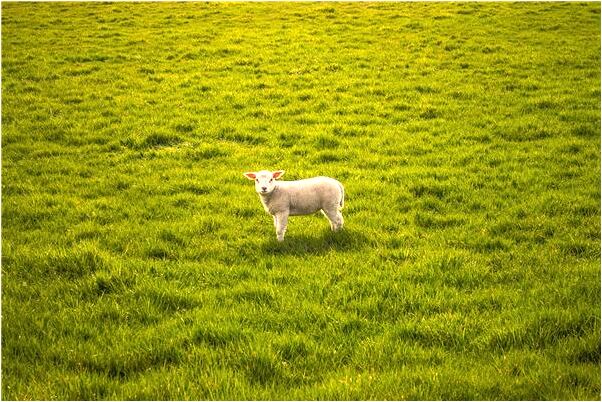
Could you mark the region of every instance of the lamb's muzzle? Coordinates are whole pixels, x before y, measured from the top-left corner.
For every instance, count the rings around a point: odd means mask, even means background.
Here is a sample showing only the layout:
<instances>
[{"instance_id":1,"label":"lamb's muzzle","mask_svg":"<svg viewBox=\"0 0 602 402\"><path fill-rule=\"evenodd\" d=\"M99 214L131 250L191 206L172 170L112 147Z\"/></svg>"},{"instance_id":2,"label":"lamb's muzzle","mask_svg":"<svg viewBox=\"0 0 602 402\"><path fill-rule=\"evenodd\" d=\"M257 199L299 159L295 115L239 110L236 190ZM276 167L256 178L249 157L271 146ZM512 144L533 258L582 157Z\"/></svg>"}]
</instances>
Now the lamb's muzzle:
<instances>
[{"instance_id":1,"label":"lamb's muzzle","mask_svg":"<svg viewBox=\"0 0 602 402\"><path fill-rule=\"evenodd\" d=\"M264 170L256 172L246 172L243 176L255 181L255 188L266 211L273 216L278 241L283 241L289 215L308 215L320 210L330 222L331 228L334 232L343 228L344 221L341 211L344 204L344 187L340 182L332 178L322 176L293 181L276 181L285 173L281 169L273 172Z\"/></svg>"}]
</instances>

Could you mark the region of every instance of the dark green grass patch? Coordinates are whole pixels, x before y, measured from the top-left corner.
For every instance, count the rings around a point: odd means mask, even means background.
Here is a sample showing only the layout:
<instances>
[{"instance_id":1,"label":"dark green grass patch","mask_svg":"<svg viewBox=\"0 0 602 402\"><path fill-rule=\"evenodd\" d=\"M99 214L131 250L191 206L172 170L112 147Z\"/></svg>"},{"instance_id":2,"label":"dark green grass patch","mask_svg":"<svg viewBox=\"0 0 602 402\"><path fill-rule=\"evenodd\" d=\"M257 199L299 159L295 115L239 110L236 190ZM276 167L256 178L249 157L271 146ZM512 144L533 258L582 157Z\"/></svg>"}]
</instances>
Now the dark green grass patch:
<instances>
[{"instance_id":1,"label":"dark green grass patch","mask_svg":"<svg viewBox=\"0 0 602 402\"><path fill-rule=\"evenodd\" d=\"M182 141L178 135L161 133L153 133L144 138L141 144L144 147L155 147L176 145Z\"/></svg>"},{"instance_id":2,"label":"dark green grass patch","mask_svg":"<svg viewBox=\"0 0 602 402\"><path fill-rule=\"evenodd\" d=\"M600 398L600 5L596 3L59 3L8 2L2 5L2 394L5 399L89 400L406 400L591 400ZM333 234L322 214L290 218L284 243L277 243L272 221L242 171L285 169L287 181L321 175L336 177L345 185L345 230Z\"/></svg>"}]
</instances>

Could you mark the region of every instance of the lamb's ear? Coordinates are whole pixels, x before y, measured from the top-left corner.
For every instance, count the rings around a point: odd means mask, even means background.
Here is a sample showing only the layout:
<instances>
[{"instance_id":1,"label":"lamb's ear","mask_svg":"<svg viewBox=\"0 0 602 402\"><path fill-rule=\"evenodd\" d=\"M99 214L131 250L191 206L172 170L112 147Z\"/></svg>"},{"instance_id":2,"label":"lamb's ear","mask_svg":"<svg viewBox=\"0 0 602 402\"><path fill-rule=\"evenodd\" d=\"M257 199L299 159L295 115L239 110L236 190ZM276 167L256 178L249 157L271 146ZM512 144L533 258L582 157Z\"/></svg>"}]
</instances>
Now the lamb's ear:
<instances>
[{"instance_id":1,"label":"lamb's ear","mask_svg":"<svg viewBox=\"0 0 602 402\"><path fill-rule=\"evenodd\" d=\"M244 176L250 180L255 180L256 176L256 173L252 172L247 172L243 173Z\"/></svg>"},{"instance_id":2,"label":"lamb's ear","mask_svg":"<svg viewBox=\"0 0 602 402\"><path fill-rule=\"evenodd\" d=\"M272 175L274 179L278 179L282 176L284 175L285 171L283 170L279 170L274 172L273 171Z\"/></svg>"}]
</instances>

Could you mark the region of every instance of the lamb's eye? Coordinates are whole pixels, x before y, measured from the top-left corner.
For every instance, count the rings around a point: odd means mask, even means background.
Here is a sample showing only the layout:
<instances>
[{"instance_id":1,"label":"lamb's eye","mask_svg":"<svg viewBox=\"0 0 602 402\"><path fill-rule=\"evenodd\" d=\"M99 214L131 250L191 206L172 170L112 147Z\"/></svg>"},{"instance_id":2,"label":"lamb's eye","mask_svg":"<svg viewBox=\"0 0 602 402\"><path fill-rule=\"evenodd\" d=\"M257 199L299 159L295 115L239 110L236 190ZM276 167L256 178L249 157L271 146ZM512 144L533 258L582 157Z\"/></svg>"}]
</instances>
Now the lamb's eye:
<instances>
[{"instance_id":1,"label":"lamb's eye","mask_svg":"<svg viewBox=\"0 0 602 402\"><path fill-rule=\"evenodd\" d=\"M273 180L274 179L270 179L269 183L270 181L270 184Z\"/></svg>"},{"instance_id":2,"label":"lamb's eye","mask_svg":"<svg viewBox=\"0 0 602 402\"><path fill-rule=\"evenodd\" d=\"M259 182L259 180L257 179L254 180L257 182Z\"/></svg>"}]
</instances>

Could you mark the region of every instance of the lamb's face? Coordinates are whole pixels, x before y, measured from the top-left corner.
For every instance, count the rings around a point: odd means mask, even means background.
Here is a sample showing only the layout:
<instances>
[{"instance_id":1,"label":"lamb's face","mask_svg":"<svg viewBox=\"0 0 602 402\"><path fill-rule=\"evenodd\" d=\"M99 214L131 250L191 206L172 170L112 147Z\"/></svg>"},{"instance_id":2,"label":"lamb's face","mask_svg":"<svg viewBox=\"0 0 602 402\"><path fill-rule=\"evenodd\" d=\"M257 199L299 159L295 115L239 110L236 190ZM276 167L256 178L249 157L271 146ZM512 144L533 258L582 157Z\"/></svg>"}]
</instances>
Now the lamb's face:
<instances>
[{"instance_id":1,"label":"lamb's face","mask_svg":"<svg viewBox=\"0 0 602 402\"><path fill-rule=\"evenodd\" d=\"M250 172L244 173L245 177L251 180L255 180L255 186L256 192L262 195L267 195L273 192L276 186L276 179L277 179L284 174L284 171L279 170L279 171L272 172L265 170L257 172Z\"/></svg>"},{"instance_id":2,"label":"lamb's face","mask_svg":"<svg viewBox=\"0 0 602 402\"><path fill-rule=\"evenodd\" d=\"M271 193L274 189L276 184L272 172L268 171L261 171L256 174L255 182L255 186L256 192L262 195L266 195Z\"/></svg>"}]
</instances>

